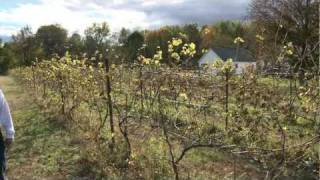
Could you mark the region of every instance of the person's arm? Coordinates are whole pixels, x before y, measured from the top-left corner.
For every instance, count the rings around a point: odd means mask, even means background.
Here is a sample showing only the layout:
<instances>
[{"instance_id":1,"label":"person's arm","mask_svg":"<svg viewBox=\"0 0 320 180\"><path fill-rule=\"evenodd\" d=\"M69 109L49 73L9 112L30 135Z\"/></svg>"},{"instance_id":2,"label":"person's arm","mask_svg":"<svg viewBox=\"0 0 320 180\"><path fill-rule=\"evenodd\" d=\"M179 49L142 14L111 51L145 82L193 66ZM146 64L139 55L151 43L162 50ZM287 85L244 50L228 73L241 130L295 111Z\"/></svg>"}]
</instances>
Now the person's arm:
<instances>
[{"instance_id":1,"label":"person's arm","mask_svg":"<svg viewBox=\"0 0 320 180\"><path fill-rule=\"evenodd\" d=\"M8 146L9 145L13 142L14 136L14 132L15 134L12 118L10 111L10 109L2 91L0 89L0 123L3 127L6 133L6 138L5 142Z\"/></svg>"}]
</instances>

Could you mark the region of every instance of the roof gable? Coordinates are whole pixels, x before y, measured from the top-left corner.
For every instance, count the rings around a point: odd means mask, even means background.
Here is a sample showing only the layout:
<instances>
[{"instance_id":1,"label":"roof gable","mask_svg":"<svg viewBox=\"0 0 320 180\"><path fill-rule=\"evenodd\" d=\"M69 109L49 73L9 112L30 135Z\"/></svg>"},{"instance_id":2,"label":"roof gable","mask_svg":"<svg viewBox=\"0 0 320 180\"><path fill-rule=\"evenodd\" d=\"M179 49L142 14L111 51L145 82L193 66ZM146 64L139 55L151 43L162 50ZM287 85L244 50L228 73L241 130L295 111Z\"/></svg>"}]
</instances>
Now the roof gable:
<instances>
[{"instance_id":1,"label":"roof gable","mask_svg":"<svg viewBox=\"0 0 320 180\"><path fill-rule=\"evenodd\" d=\"M235 48L212 48L212 49L217 55L221 57L222 60L226 60L230 58L232 58L234 62L255 62L253 57L251 53L247 50L243 48L239 48L238 55L237 54L237 49Z\"/></svg>"},{"instance_id":2,"label":"roof gable","mask_svg":"<svg viewBox=\"0 0 320 180\"><path fill-rule=\"evenodd\" d=\"M215 52L211 49L209 49L208 52L205 53L199 60L199 64L209 64L218 59L221 59L221 57Z\"/></svg>"}]
</instances>

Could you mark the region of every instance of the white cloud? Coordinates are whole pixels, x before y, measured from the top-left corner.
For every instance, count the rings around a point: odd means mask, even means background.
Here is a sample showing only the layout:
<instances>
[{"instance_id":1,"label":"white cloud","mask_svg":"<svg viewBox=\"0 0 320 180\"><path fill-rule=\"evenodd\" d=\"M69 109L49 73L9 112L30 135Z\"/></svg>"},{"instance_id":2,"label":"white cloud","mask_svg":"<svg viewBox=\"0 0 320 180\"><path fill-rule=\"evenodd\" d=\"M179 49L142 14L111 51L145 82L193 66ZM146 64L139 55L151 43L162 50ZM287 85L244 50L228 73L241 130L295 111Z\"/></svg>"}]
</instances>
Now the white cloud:
<instances>
[{"instance_id":1,"label":"white cloud","mask_svg":"<svg viewBox=\"0 0 320 180\"><path fill-rule=\"evenodd\" d=\"M146 27L148 26L146 14L144 12L131 9L116 9L100 6L94 3L84 3L79 0L63 1L65 0L41 0L40 3L34 4L30 3L26 4L20 4L15 8L3 11L0 11L0 24L15 24L19 27L27 25L31 26L33 30L35 30L42 25L49 24L53 24L57 23L68 29L70 33L76 31L82 33L85 28L94 22L100 22L107 21L113 30L117 30L124 26L130 28L139 27ZM1 25L0 34L9 35L16 32L17 28L13 26L9 26Z\"/></svg>"},{"instance_id":2,"label":"white cloud","mask_svg":"<svg viewBox=\"0 0 320 180\"><path fill-rule=\"evenodd\" d=\"M144 6L154 6L159 4L174 5L180 4L186 1L184 0L148 0L150 1L146 0L141 0L141 5Z\"/></svg>"},{"instance_id":3,"label":"white cloud","mask_svg":"<svg viewBox=\"0 0 320 180\"><path fill-rule=\"evenodd\" d=\"M11 35L16 33L19 29L19 27L13 26L2 26L4 25L0 26L0 35L8 36L12 36Z\"/></svg>"},{"instance_id":4,"label":"white cloud","mask_svg":"<svg viewBox=\"0 0 320 180\"><path fill-rule=\"evenodd\" d=\"M196 22L201 24L210 23L223 18L229 19L238 18L243 15L244 9L249 0L230 0L226 1L220 0L104 0L39 0L38 2L19 4L15 7L10 9L0 10L0 35L10 35L14 33L23 26L29 25L35 31L42 25L53 24L57 23L68 29L69 33L76 31L83 33L84 29L89 26L94 22L101 22L106 21L110 26L111 30L117 31L122 27L133 29L136 28L144 28L157 27L166 24L192 23Z\"/></svg>"}]
</instances>

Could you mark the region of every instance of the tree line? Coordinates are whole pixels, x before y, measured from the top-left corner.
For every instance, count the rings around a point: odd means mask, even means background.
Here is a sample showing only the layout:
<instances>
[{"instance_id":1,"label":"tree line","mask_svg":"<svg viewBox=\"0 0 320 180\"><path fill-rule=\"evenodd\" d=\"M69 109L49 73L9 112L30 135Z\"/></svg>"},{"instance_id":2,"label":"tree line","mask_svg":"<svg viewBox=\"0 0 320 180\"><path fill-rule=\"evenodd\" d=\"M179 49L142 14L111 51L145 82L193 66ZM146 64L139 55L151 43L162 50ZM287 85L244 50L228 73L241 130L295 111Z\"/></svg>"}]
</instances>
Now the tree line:
<instances>
[{"instance_id":1,"label":"tree line","mask_svg":"<svg viewBox=\"0 0 320 180\"><path fill-rule=\"evenodd\" d=\"M137 58L138 53L142 53L146 55L154 54L158 46L164 49L167 47L167 42L174 37L179 37L196 44L198 49L202 48L204 49L209 48L214 45L225 46L230 46L235 36L244 36L245 30L251 27L238 21L223 21L212 25L200 26L196 24L189 24L182 26L166 26L156 30L139 30L132 31L123 27L119 32L111 33L107 22L99 23L94 23L84 31L83 35L77 32L73 33L68 37L68 32L65 28L58 24L47 25L39 27L35 34L32 32L31 28L27 26L22 28L18 33L12 36L12 41L4 43L1 49L1 55L6 57L6 61L1 63L11 66L22 65L28 66L40 59L49 59L55 56L63 56L67 50L73 56L85 56L90 59L95 57L98 52L102 52L106 49L112 50L113 53L109 52L110 55L121 55L120 59L125 59L126 62L133 63Z\"/></svg>"}]
</instances>

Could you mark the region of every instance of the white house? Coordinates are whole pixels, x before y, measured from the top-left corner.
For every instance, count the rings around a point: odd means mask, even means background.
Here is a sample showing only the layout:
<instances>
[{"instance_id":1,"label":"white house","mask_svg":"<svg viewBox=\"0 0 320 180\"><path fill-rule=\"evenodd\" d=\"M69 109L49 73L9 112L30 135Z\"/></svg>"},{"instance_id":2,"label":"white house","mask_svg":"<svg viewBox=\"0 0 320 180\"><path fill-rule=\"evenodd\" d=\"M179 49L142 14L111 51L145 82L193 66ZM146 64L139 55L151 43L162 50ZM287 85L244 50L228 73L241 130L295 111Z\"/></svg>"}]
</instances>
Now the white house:
<instances>
[{"instance_id":1,"label":"white house","mask_svg":"<svg viewBox=\"0 0 320 180\"><path fill-rule=\"evenodd\" d=\"M209 49L199 60L198 63L199 67L203 67L205 65L212 65L216 60L220 59L225 61L229 58L232 58L236 69L236 74L241 74L245 68L249 66L253 66L256 67L256 62L251 54L248 50L241 48L238 49L238 53L236 48L211 48L213 49Z\"/></svg>"}]
</instances>

